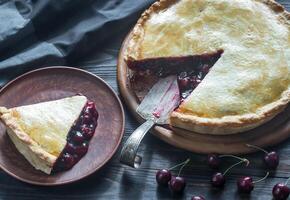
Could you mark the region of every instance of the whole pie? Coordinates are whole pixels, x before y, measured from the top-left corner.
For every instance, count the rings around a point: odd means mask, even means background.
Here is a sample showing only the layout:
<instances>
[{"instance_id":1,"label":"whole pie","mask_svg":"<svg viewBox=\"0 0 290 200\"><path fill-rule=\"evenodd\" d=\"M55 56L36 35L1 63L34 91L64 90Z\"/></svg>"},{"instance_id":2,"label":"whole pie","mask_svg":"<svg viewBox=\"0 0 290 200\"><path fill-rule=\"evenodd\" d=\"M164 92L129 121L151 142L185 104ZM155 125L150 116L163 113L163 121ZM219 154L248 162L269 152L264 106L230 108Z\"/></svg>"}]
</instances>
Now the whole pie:
<instances>
[{"instance_id":1,"label":"whole pie","mask_svg":"<svg viewBox=\"0 0 290 200\"><path fill-rule=\"evenodd\" d=\"M214 134L231 134L245 131L256 127L268 121L285 109L290 100L290 14L279 4L272 0L160 0L153 4L149 9L144 12L133 30L125 54L125 60L129 68L136 72L147 72L141 74L163 76L171 74L177 74L178 78L182 100L178 108L171 114L170 121L171 125L199 133Z\"/></svg>"},{"instance_id":2,"label":"whole pie","mask_svg":"<svg viewBox=\"0 0 290 200\"><path fill-rule=\"evenodd\" d=\"M87 100L86 96L78 95L71 97L30 105L17 107L8 109L4 107L0 107L0 118L7 128L7 132L12 141L17 149L29 162L33 166L37 169L49 174L52 172L67 170L74 166L86 153L88 149L89 142L93 136L97 125L98 114L94 103Z\"/></svg>"}]
</instances>

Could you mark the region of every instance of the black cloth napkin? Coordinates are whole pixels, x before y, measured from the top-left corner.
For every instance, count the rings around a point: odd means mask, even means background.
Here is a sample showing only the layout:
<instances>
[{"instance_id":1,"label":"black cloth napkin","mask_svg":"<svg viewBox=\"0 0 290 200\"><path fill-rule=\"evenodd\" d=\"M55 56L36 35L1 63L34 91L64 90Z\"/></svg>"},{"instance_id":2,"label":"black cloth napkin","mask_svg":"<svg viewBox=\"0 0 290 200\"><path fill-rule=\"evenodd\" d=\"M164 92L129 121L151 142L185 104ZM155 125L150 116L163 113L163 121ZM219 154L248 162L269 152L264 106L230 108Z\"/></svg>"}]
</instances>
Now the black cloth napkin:
<instances>
[{"instance_id":1,"label":"black cloth napkin","mask_svg":"<svg viewBox=\"0 0 290 200\"><path fill-rule=\"evenodd\" d=\"M13 0L0 0L0 86L9 80L21 74L30 70L47 66L61 65L76 66L83 61L88 59L93 54L102 54L102 47L114 43L119 46L124 36L132 27L144 9L148 7L155 0ZM116 53L112 59L116 59Z\"/></svg>"}]
</instances>

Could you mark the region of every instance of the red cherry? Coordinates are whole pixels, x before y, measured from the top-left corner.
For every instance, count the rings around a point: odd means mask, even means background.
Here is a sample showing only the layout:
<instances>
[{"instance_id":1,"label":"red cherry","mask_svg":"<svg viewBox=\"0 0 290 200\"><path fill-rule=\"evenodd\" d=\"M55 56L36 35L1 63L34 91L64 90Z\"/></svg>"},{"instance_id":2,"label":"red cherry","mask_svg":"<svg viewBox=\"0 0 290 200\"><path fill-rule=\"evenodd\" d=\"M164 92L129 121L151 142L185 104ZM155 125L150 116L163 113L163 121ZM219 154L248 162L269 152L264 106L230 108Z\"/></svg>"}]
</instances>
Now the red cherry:
<instances>
[{"instance_id":1,"label":"red cherry","mask_svg":"<svg viewBox=\"0 0 290 200\"><path fill-rule=\"evenodd\" d=\"M278 153L274 152L276 151L269 152L264 149L254 145L248 144L246 144L246 146L257 149L264 152L265 154L263 159L265 164L268 168L269 169L276 169L278 167L279 163L279 157Z\"/></svg>"},{"instance_id":2,"label":"red cherry","mask_svg":"<svg viewBox=\"0 0 290 200\"><path fill-rule=\"evenodd\" d=\"M169 169L166 169L158 170L156 174L156 180L159 185L165 186L169 185L170 190L175 193L180 193L184 190L185 186L185 179L179 176L179 175L184 167L190 162L190 159L185 160L185 161L174 166ZM179 172L177 177L171 175L171 174L170 170L176 168L176 167L180 167Z\"/></svg>"},{"instance_id":3,"label":"red cherry","mask_svg":"<svg viewBox=\"0 0 290 200\"><path fill-rule=\"evenodd\" d=\"M210 168L214 169L218 169L220 165L221 161L218 155L216 154L209 154L207 160L207 162Z\"/></svg>"},{"instance_id":4,"label":"red cherry","mask_svg":"<svg viewBox=\"0 0 290 200\"><path fill-rule=\"evenodd\" d=\"M276 184L273 188L272 193L275 200L285 200L289 197L290 191L289 186L288 188L285 184L281 183Z\"/></svg>"},{"instance_id":5,"label":"red cherry","mask_svg":"<svg viewBox=\"0 0 290 200\"><path fill-rule=\"evenodd\" d=\"M268 177L269 173L268 171L265 176L262 178L258 180L254 181L253 180L252 178L247 176L248 177L243 177L238 180L237 183L238 191L241 193L251 193L251 192L254 188L254 184L255 184L264 180Z\"/></svg>"},{"instance_id":6,"label":"red cherry","mask_svg":"<svg viewBox=\"0 0 290 200\"><path fill-rule=\"evenodd\" d=\"M170 171L166 169L160 169L162 170L158 170L156 174L156 180L158 184L163 186L167 186L169 181L171 180L171 176L172 176Z\"/></svg>"},{"instance_id":7,"label":"red cherry","mask_svg":"<svg viewBox=\"0 0 290 200\"><path fill-rule=\"evenodd\" d=\"M279 156L275 151L271 151L273 152L266 153L264 157L264 161L268 168L271 169L276 169L278 167L279 163Z\"/></svg>"},{"instance_id":8,"label":"red cherry","mask_svg":"<svg viewBox=\"0 0 290 200\"><path fill-rule=\"evenodd\" d=\"M178 177L172 176L171 179L168 184L170 189L173 193L182 193L186 185L186 182L184 178L182 177L176 176Z\"/></svg>"},{"instance_id":9,"label":"red cherry","mask_svg":"<svg viewBox=\"0 0 290 200\"><path fill-rule=\"evenodd\" d=\"M237 182L238 191L242 193L249 193L254 189L254 185L253 181L251 177L244 177L240 178Z\"/></svg>"},{"instance_id":10,"label":"red cherry","mask_svg":"<svg viewBox=\"0 0 290 200\"><path fill-rule=\"evenodd\" d=\"M222 173L218 172L214 174L213 175L211 181L212 185L215 187L223 187L224 185L226 180L224 175Z\"/></svg>"}]
</instances>

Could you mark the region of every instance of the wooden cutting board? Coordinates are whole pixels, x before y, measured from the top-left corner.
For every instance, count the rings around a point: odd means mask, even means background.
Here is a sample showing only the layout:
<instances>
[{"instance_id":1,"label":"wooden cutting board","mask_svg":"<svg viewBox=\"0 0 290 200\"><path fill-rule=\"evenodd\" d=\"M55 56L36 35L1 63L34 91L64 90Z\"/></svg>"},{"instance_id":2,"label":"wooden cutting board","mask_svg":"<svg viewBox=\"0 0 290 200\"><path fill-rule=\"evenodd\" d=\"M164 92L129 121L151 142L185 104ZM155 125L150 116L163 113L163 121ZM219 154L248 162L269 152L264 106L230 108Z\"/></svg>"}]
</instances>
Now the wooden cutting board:
<instances>
[{"instance_id":1,"label":"wooden cutting board","mask_svg":"<svg viewBox=\"0 0 290 200\"><path fill-rule=\"evenodd\" d=\"M237 134L223 136L219 136L200 134L177 128L164 127L160 126L156 126L151 132L162 140L174 146L197 153L241 154L257 151L256 150L248 147L244 144L253 144L263 148L270 146L275 145L287 139L290 135L290 105L285 111L277 116L269 122L253 130ZM134 85L129 78L131 73L123 59L123 55L128 43L131 34L130 32L125 39L120 50L119 54L117 70L118 83L122 97L129 109L140 123L144 121L136 112L136 108L138 107L140 101L156 80L145 80L140 78Z\"/></svg>"}]
</instances>

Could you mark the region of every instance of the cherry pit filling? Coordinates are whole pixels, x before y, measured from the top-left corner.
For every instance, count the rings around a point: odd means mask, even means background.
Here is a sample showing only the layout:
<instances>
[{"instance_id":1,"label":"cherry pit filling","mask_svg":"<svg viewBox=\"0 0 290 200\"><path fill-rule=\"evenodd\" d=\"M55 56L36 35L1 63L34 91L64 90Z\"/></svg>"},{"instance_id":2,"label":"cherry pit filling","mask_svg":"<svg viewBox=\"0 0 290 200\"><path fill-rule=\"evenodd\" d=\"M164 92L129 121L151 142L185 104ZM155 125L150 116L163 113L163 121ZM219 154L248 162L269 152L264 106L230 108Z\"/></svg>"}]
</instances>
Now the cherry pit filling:
<instances>
[{"instance_id":1,"label":"cherry pit filling","mask_svg":"<svg viewBox=\"0 0 290 200\"><path fill-rule=\"evenodd\" d=\"M95 105L93 101L88 101L84 107L79 117L71 128L67 136L67 141L66 145L55 163L53 167L53 171L55 172L67 170L73 167L88 151L89 143L95 132L96 126L97 128L98 113Z\"/></svg>"},{"instance_id":2,"label":"cherry pit filling","mask_svg":"<svg viewBox=\"0 0 290 200\"><path fill-rule=\"evenodd\" d=\"M153 58L140 60L127 63L128 67L134 71L138 71L138 75L153 75L159 77L164 77L170 75L177 75L177 77L180 93L181 98L181 102L188 97L191 93L201 82L213 66L221 56L224 50L219 50L215 52L199 55L187 56L177 57L173 57Z\"/></svg>"}]
</instances>

